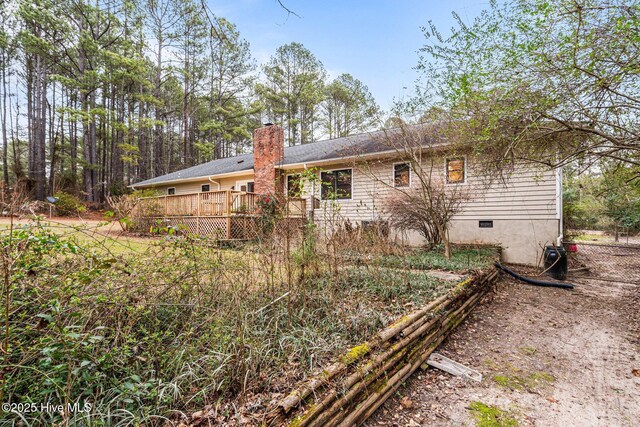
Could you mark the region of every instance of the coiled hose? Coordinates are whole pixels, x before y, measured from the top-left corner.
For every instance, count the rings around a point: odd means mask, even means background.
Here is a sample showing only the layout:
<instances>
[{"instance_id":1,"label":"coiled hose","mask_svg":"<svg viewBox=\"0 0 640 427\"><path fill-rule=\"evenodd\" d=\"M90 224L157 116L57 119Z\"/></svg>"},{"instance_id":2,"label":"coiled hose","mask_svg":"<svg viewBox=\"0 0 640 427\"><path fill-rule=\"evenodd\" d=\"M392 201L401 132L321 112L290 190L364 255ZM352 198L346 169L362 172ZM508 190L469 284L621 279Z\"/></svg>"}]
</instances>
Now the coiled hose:
<instances>
[{"instance_id":1,"label":"coiled hose","mask_svg":"<svg viewBox=\"0 0 640 427\"><path fill-rule=\"evenodd\" d=\"M555 287L565 289L573 289L575 285L568 283L550 282L542 281L525 277L502 265L498 262L495 262L495 266L509 274L515 278L529 284L537 286L548 287Z\"/></svg>"}]
</instances>

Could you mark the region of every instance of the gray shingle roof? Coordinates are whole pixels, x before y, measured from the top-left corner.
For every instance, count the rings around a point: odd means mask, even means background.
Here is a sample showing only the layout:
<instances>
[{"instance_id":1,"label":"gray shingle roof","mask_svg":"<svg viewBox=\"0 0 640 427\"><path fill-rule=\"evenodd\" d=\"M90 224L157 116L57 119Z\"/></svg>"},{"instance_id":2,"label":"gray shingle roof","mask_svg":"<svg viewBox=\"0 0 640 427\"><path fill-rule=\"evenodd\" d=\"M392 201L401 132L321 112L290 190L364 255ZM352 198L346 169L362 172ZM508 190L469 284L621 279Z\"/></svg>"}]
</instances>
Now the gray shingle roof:
<instances>
[{"instance_id":1,"label":"gray shingle roof","mask_svg":"<svg viewBox=\"0 0 640 427\"><path fill-rule=\"evenodd\" d=\"M390 150L390 146L384 140L382 131L378 131L301 145L285 147L284 152L284 161L282 166L341 158L358 155L376 153ZM134 186L147 186L171 181L213 176L228 173L252 170L254 165L253 154L246 154L238 156L214 160L195 166L136 183Z\"/></svg>"}]
</instances>

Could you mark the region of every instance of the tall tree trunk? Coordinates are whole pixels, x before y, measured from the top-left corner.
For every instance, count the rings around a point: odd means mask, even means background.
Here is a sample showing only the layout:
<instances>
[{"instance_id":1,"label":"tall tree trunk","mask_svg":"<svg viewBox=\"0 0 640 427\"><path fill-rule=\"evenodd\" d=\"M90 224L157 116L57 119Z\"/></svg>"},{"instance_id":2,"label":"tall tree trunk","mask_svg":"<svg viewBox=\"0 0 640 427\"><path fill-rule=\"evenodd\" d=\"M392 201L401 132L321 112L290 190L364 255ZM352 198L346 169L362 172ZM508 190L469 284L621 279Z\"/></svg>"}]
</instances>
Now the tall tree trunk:
<instances>
[{"instance_id":1,"label":"tall tree trunk","mask_svg":"<svg viewBox=\"0 0 640 427\"><path fill-rule=\"evenodd\" d=\"M112 174L114 182L124 182L124 166L122 158L122 151L121 147L124 142L124 131L123 127L125 123L125 87L122 86L118 97L117 116L118 128L116 132L116 139L112 154Z\"/></svg>"},{"instance_id":2,"label":"tall tree trunk","mask_svg":"<svg viewBox=\"0 0 640 427\"><path fill-rule=\"evenodd\" d=\"M161 89L162 83L162 55L164 38L161 30L157 33L158 45L155 79L155 89L154 93L156 100L154 112L155 113L154 152L154 166L153 170L156 177L167 171L164 167L163 157L164 143L163 139L162 110L162 106L160 102L162 98L162 93Z\"/></svg>"},{"instance_id":3,"label":"tall tree trunk","mask_svg":"<svg viewBox=\"0 0 640 427\"><path fill-rule=\"evenodd\" d=\"M8 151L7 128L7 104L6 100L7 96L6 71L7 65L7 55L3 48L0 67L2 79L2 131L3 149L2 153L3 171L3 180L6 188L9 188L9 174Z\"/></svg>"},{"instance_id":4,"label":"tall tree trunk","mask_svg":"<svg viewBox=\"0 0 640 427\"><path fill-rule=\"evenodd\" d=\"M81 90L80 101L82 112L82 128L83 156L84 160L83 171L83 192L84 190L86 200L93 201L93 189L91 155L91 140L90 142L91 135L88 98L85 92Z\"/></svg>"},{"instance_id":5,"label":"tall tree trunk","mask_svg":"<svg viewBox=\"0 0 640 427\"><path fill-rule=\"evenodd\" d=\"M37 55L36 62L36 91L38 103L36 105L37 113L36 117L37 121L34 151L34 169L32 172L35 179L35 200L44 200L46 189L46 145L47 105L47 89L46 70L41 57Z\"/></svg>"},{"instance_id":6,"label":"tall tree trunk","mask_svg":"<svg viewBox=\"0 0 640 427\"><path fill-rule=\"evenodd\" d=\"M77 118L72 118L68 121L69 131L70 147L69 151L70 161L70 171L72 188L74 193L78 191L77 185L78 171L77 167L78 153L77 122ZM77 96L72 92L68 98L68 104L71 109L76 110L78 106L77 103Z\"/></svg>"},{"instance_id":7,"label":"tall tree trunk","mask_svg":"<svg viewBox=\"0 0 640 427\"><path fill-rule=\"evenodd\" d=\"M25 175L20 154L20 141L17 135L19 128L20 105L18 102L16 105L15 124L11 128L12 153L13 157L13 170L16 182L24 181ZM16 94L18 91L18 82L16 78L16 88L15 86ZM12 111L11 104L11 98L9 98L9 110Z\"/></svg>"},{"instance_id":8,"label":"tall tree trunk","mask_svg":"<svg viewBox=\"0 0 640 427\"><path fill-rule=\"evenodd\" d=\"M143 180L148 179L148 159L149 155L148 148L146 131L146 127L144 125L144 121L146 112L144 100L139 102L138 119L138 146L140 155L139 162L139 178ZM140 87L141 94L144 89L141 85Z\"/></svg>"},{"instance_id":9,"label":"tall tree trunk","mask_svg":"<svg viewBox=\"0 0 640 427\"><path fill-rule=\"evenodd\" d=\"M100 183L99 199L102 203L104 201L108 192L107 186L108 182L107 177L107 146L108 142L107 127L107 123L110 119L105 115L100 115L100 140L98 156L100 160L100 168L98 176L98 180ZM108 90L107 84L105 84L102 91L102 106L107 112L110 111L107 98Z\"/></svg>"},{"instance_id":10,"label":"tall tree trunk","mask_svg":"<svg viewBox=\"0 0 640 427\"><path fill-rule=\"evenodd\" d=\"M26 76L27 98L27 124L28 148L27 171L27 176L30 178L35 169L34 160L35 152L34 154L35 134L36 123L34 119L34 80L33 59L32 55L28 55L26 59ZM16 154L14 151L14 157Z\"/></svg>"},{"instance_id":11,"label":"tall tree trunk","mask_svg":"<svg viewBox=\"0 0 640 427\"><path fill-rule=\"evenodd\" d=\"M97 150L97 135L96 118L93 112L90 116L90 156L92 192L92 201L99 201L99 192L97 176L97 167L98 163ZM93 111L96 106L96 94L94 89L89 96L90 106L90 110Z\"/></svg>"},{"instance_id":12,"label":"tall tree trunk","mask_svg":"<svg viewBox=\"0 0 640 427\"><path fill-rule=\"evenodd\" d=\"M189 67L189 61L188 56L185 62L184 79L183 110L183 165L188 166L190 165L190 159L191 155L190 150L190 113L189 109L190 105L189 101L190 87L190 80L189 76L190 72Z\"/></svg>"},{"instance_id":13,"label":"tall tree trunk","mask_svg":"<svg viewBox=\"0 0 640 427\"><path fill-rule=\"evenodd\" d=\"M60 118L59 130L55 132L55 115L56 97L55 84L54 82L52 92L52 103L49 116L50 118L49 153L50 157L49 178L49 183L48 190L51 195L55 192L55 181L57 154L57 148L56 150L58 136L63 130L63 125L62 114ZM63 99L62 102L64 106Z\"/></svg>"}]
</instances>

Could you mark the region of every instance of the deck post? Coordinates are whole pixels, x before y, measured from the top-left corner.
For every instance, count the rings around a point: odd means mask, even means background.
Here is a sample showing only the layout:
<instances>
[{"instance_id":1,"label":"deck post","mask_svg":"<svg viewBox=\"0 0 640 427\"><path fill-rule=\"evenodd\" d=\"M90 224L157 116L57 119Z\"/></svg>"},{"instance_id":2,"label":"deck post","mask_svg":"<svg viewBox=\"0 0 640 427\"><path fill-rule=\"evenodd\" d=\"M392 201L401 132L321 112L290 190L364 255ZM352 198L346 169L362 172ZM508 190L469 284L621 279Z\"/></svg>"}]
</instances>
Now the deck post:
<instances>
[{"instance_id":1,"label":"deck post","mask_svg":"<svg viewBox=\"0 0 640 427\"><path fill-rule=\"evenodd\" d=\"M199 217L201 214L201 193L197 193L197 216Z\"/></svg>"},{"instance_id":2,"label":"deck post","mask_svg":"<svg viewBox=\"0 0 640 427\"><path fill-rule=\"evenodd\" d=\"M231 240L231 191L227 189L226 194L226 236L227 240Z\"/></svg>"}]
</instances>

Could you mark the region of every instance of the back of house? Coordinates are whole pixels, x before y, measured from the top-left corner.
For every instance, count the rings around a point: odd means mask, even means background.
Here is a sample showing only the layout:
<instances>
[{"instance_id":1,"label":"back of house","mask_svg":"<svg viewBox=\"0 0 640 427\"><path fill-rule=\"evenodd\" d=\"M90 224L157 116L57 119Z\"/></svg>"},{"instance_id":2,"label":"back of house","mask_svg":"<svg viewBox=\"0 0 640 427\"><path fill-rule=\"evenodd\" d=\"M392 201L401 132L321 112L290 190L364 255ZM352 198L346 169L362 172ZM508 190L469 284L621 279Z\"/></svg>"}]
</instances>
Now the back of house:
<instances>
[{"instance_id":1,"label":"back of house","mask_svg":"<svg viewBox=\"0 0 640 427\"><path fill-rule=\"evenodd\" d=\"M397 131L380 131L285 148L282 127L271 125L254 130L254 153L213 161L134 184L135 189L154 188L167 199L189 198L195 200L222 200L216 193L239 194L238 200L254 201L250 196L283 193L304 203L292 204L288 212L312 220L321 226L332 226L347 221L354 227L383 222L397 223L390 216L395 211L389 206L397 201L397 194L419 193L426 185L425 180L449 194L458 194L458 205L450 221L448 236L451 243L470 244L493 244L501 246L504 262L540 265L545 246L555 244L562 238L562 175L560 169L545 169L522 163L515 164L508 173L498 178L486 172L473 157L453 148L445 141L433 140L421 150L417 162L414 154L409 162L406 155L407 145L389 143L397 140ZM165 211L164 215L190 217L230 216L243 210L229 202L226 210L203 210L199 201L178 212ZM416 231L402 231L392 228L392 235L416 246L424 243L424 238Z\"/></svg>"}]
</instances>

